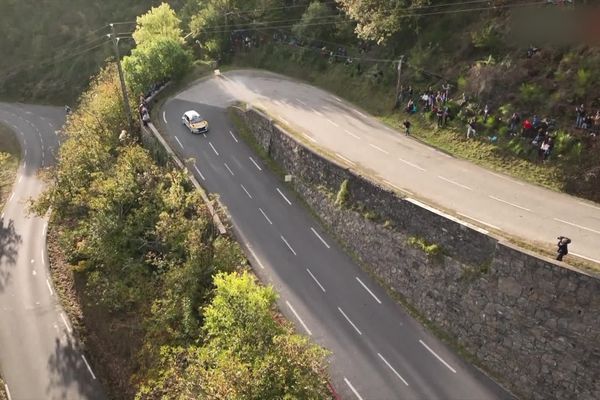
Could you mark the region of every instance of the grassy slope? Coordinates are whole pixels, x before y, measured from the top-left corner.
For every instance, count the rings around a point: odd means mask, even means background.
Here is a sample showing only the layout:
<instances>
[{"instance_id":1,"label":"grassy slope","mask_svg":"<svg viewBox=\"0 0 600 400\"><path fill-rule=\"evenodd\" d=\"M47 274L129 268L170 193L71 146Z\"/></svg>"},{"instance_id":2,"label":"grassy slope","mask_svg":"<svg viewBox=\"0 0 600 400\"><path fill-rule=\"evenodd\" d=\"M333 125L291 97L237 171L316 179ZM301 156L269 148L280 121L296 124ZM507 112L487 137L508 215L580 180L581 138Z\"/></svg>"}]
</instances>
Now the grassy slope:
<instances>
[{"instance_id":1,"label":"grassy slope","mask_svg":"<svg viewBox=\"0 0 600 400\"><path fill-rule=\"evenodd\" d=\"M0 123L0 154L8 154L8 158L0 157L0 209L2 209L11 191L11 189L15 179L21 154L20 146L14 133L4 125Z\"/></svg>"},{"instance_id":2,"label":"grassy slope","mask_svg":"<svg viewBox=\"0 0 600 400\"><path fill-rule=\"evenodd\" d=\"M109 33L107 29L92 35L92 32L110 22L131 21L154 5L160 4L161 0L143 0L132 2L117 0L92 1L86 0L64 0L44 1L41 5L39 0L3 0L0 6L0 87L1 97L7 100L35 100L58 104L71 101L76 98L86 86L89 77L95 74L106 58L112 56L112 48L107 44L84 56L67 58L63 61L52 64L44 64L43 61L57 61L74 54L73 49L84 50L100 42L101 34ZM122 32L130 32L134 25L122 26ZM182 0L171 0L167 2L177 6L181 5ZM17 75L10 75L16 71Z\"/></svg>"}]
</instances>

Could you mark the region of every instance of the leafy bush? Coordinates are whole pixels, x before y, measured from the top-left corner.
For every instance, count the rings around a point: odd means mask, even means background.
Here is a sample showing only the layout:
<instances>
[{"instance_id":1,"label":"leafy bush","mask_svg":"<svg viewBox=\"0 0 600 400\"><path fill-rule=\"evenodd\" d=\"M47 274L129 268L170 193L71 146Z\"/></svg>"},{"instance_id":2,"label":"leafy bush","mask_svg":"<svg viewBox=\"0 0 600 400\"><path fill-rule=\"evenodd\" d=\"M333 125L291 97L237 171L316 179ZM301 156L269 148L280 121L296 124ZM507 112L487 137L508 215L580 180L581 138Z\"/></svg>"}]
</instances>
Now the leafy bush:
<instances>
[{"instance_id":1,"label":"leafy bush","mask_svg":"<svg viewBox=\"0 0 600 400\"><path fill-rule=\"evenodd\" d=\"M530 107L535 107L542 103L543 95L542 90L540 86L534 83L523 83L520 87L519 91L520 93L520 98L523 103Z\"/></svg>"},{"instance_id":2,"label":"leafy bush","mask_svg":"<svg viewBox=\"0 0 600 400\"><path fill-rule=\"evenodd\" d=\"M349 196L349 188L348 190L349 181L350 180L346 179L341 183L340 188L337 194L336 199L334 204L339 207L343 207L347 206L347 204Z\"/></svg>"},{"instance_id":3,"label":"leafy bush","mask_svg":"<svg viewBox=\"0 0 600 400\"><path fill-rule=\"evenodd\" d=\"M408 244L425 252L428 256L433 257L438 256L442 254L442 248L437 244L430 244L426 242L426 240L420 237L413 236L408 238Z\"/></svg>"},{"instance_id":4,"label":"leafy bush","mask_svg":"<svg viewBox=\"0 0 600 400\"><path fill-rule=\"evenodd\" d=\"M481 49L489 51L498 51L502 43L502 40L498 25L494 24L488 24L480 30L471 33L471 37L472 43L475 48Z\"/></svg>"}]
</instances>

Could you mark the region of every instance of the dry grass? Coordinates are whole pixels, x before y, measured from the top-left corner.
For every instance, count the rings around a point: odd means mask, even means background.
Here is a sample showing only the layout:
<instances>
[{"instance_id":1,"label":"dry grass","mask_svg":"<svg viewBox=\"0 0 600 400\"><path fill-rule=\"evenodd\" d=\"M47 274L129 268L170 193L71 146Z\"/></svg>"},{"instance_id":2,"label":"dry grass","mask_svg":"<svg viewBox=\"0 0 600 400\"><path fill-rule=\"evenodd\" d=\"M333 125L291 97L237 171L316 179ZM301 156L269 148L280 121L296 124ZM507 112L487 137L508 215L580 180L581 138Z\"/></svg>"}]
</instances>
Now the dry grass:
<instances>
[{"instance_id":1,"label":"dry grass","mask_svg":"<svg viewBox=\"0 0 600 400\"><path fill-rule=\"evenodd\" d=\"M15 180L21 155L21 150L16 136L12 130L0 123L0 209L2 209L11 191L12 186Z\"/></svg>"}]
</instances>

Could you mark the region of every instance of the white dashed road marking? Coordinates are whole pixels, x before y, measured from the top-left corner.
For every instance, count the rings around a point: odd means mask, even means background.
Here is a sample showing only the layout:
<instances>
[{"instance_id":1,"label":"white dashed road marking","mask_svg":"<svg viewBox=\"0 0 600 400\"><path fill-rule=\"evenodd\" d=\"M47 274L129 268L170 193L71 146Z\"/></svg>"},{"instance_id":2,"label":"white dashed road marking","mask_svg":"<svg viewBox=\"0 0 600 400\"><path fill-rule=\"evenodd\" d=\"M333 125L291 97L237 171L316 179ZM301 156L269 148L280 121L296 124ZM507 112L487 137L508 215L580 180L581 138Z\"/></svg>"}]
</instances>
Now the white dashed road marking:
<instances>
[{"instance_id":1,"label":"white dashed road marking","mask_svg":"<svg viewBox=\"0 0 600 400\"><path fill-rule=\"evenodd\" d=\"M365 290L380 304L382 304L382 303L377 297L362 281L359 277L356 277L356 279Z\"/></svg>"},{"instance_id":2,"label":"white dashed road marking","mask_svg":"<svg viewBox=\"0 0 600 400\"><path fill-rule=\"evenodd\" d=\"M600 234L600 231L580 225L557 218L552 218L556 221L559 222L572 226L588 231L593 233Z\"/></svg>"},{"instance_id":3,"label":"white dashed road marking","mask_svg":"<svg viewBox=\"0 0 600 400\"><path fill-rule=\"evenodd\" d=\"M353 386L349 380L345 377L344 376L344 380L347 385L351 390L354 394L358 400L364 400L358 392Z\"/></svg>"},{"instance_id":4,"label":"white dashed road marking","mask_svg":"<svg viewBox=\"0 0 600 400\"><path fill-rule=\"evenodd\" d=\"M82 356L81 356L89 372L94 380L96 380L96 377L91 368L87 360L83 354Z\"/></svg>"},{"instance_id":5,"label":"white dashed road marking","mask_svg":"<svg viewBox=\"0 0 600 400\"><path fill-rule=\"evenodd\" d=\"M235 136L231 130L230 129L229 133L236 143L238 143L238 140Z\"/></svg>"},{"instance_id":6,"label":"white dashed road marking","mask_svg":"<svg viewBox=\"0 0 600 400\"><path fill-rule=\"evenodd\" d=\"M369 143L369 147L370 146L375 149L387 155L390 155L388 154L390 153L385 150L373 144Z\"/></svg>"},{"instance_id":7,"label":"white dashed road marking","mask_svg":"<svg viewBox=\"0 0 600 400\"><path fill-rule=\"evenodd\" d=\"M336 127L340 127L338 126L340 125L335 122L327 118L327 121L331 124Z\"/></svg>"},{"instance_id":8,"label":"white dashed road marking","mask_svg":"<svg viewBox=\"0 0 600 400\"><path fill-rule=\"evenodd\" d=\"M296 256L298 254L295 251L288 242L282 234L280 237L282 240L293 254Z\"/></svg>"},{"instance_id":9,"label":"white dashed road marking","mask_svg":"<svg viewBox=\"0 0 600 400\"><path fill-rule=\"evenodd\" d=\"M433 355L443 364L451 371L456 374L456 370L453 368L447 363L438 355L426 344L421 340L418 341Z\"/></svg>"},{"instance_id":10,"label":"white dashed road marking","mask_svg":"<svg viewBox=\"0 0 600 400\"><path fill-rule=\"evenodd\" d=\"M279 188L276 188L276 190L291 207L292 203L290 201L283 193Z\"/></svg>"},{"instance_id":11,"label":"white dashed road marking","mask_svg":"<svg viewBox=\"0 0 600 400\"><path fill-rule=\"evenodd\" d=\"M259 171L262 171L262 169L252 157L249 157L250 160L255 166Z\"/></svg>"},{"instance_id":12,"label":"white dashed road marking","mask_svg":"<svg viewBox=\"0 0 600 400\"><path fill-rule=\"evenodd\" d=\"M490 171L486 171L490 174L497 177L511 182L517 184L521 186L524 186L525 184L516 180L510 178Z\"/></svg>"},{"instance_id":13,"label":"white dashed road marking","mask_svg":"<svg viewBox=\"0 0 600 400\"><path fill-rule=\"evenodd\" d=\"M312 226L310 229L324 245L325 247L329 249L330 247L330 246Z\"/></svg>"},{"instance_id":14,"label":"white dashed road marking","mask_svg":"<svg viewBox=\"0 0 600 400\"><path fill-rule=\"evenodd\" d=\"M499 202L501 202L514 207L517 208L521 209L528 212L531 212L531 210L527 208L521 206L507 201L496 197L491 195L489 195L490 198Z\"/></svg>"},{"instance_id":15,"label":"white dashed road marking","mask_svg":"<svg viewBox=\"0 0 600 400\"><path fill-rule=\"evenodd\" d=\"M252 197L250 193L248 191L244 186L245 185L241 184L240 185L243 190L247 195L251 200L252 198Z\"/></svg>"},{"instance_id":16,"label":"white dashed road marking","mask_svg":"<svg viewBox=\"0 0 600 400\"><path fill-rule=\"evenodd\" d=\"M472 191L473 189L465 185L459 183L453 180L446 178L442 176L438 176L438 178L449 183L467 190Z\"/></svg>"},{"instance_id":17,"label":"white dashed road marking","mask_svg":"<svg viewBox=\"0 0 600 400\"><path fill-rule=\"evenodd\" d=\"M300 323L303 327L309 336L312 336L312 332L311 331L304 322L296 311L292 306L289 301L286 300L286 304L290 309L296 318Z\"/></svg>"},{"instance_id":18,"label":"white dashed road marking","mask_svg":"<svg viewBox=\"0 0 600 400\"><path fill-rule=\"evenodd\" d=\"M380 358L392 371L406 386L409 386L407 382L391 365L380 353L377 353L377 354Z\"/></svg>"},{"instance_id":19,"label":"white dashed road marking","mask_svg":"<svg viewBox=\"0 0 600 400\"><path fill-rule=\"evenodd\" d=\"M219 154L216 149L210 141L209 144L212 149L217 156L219 156Z\"/></svg>"},{"instance_id":20,"label":"white dashed road marking","mask_svg":"<svg viewBox=\"0 0 600 400\"><path fill-rule=\"evenodd\" d=\"M313 108L311 108L313 112L320 116L324 116L322 115L324 114L319 111Z\"/></svg>"},{"instance_id":21,"label":"white dashed road marking","mask_svg":"<svg viewBox=\"0 0 600 400\"><path fill-rule=\"evenodd\" d=\"M409 161L405 160L401 158L398 158L398 160L410 166L423 172L427 171L423 168Z\"/></svg>"},{"instance_id":22,"label":"white dashed road marking","mask_svg":"<svg viewBox=\"0 0 600 400\"><path fill-rule=\"evenodd\" d=\"M185 147L183 145L177 136L174 136L177 142L182 149Z\"/></svg>"},{"instance_id":23,"label":"white dashed road marking","mask_svg":"<svg viewBox=\"0 0 600 400\"><path fill-rule=\"evenodd\" d=\"M585 203L585 202L578 201L578 204L591 208L595 209L600 211L600 207Z\"/></svg>"},{"instance_id":24,"label":"white dashed road marking","mask_svg":"<svg viewBox=\"0 0 600 400\"><path fill-rule=\"evenodd\" d=\"M224 163L224 165L231 175L234 176L234 174L230 167L226 164L228 163Z\"/></svg>"},{"instance_id":25,"label":"white dashed road marking","mask_svg":"<svg viewBox=\"0 0 600 400\"><path fill-rule=\"evenodd\" d=\"M196 171L200 176L203 181L205 181L205 177L204 176L195 164L194 163L194 168Z\"/></svg>"},{"instance_id":26,"label":"white dashed road marking","mask_svg":"<svg viewBox=\"0 0 600 400\"><path fill-rule=\"evenodd\" d=\"M326 291L325 289L313 274L310 270L311 269L306 268L306 269L308 273L315 282L324 293L326 293Z\"/></svg>"},{"instance_id":27,"label":"white dashed road marking","mask_svg":"<svg viewBox=\"0 0 600 400\"><path fill-rule=\"evenodd\" d=\"M357 327L350 319L340 307L337 307L339 311L347 321L355 330L359 335L362 335L362 333Z\"/></svg>"},{"instance_id":28,"label":"white dashed road marking","mask_svg":"<svg viewBox=\"0 0 600 400\"><path fill-rule=\"evenodd\" d=\"M273 224L269 217L267 215L262 209L263 208L259 208L259 210L265 219L266 219L268 223L272 225Z\"/></svg>"},{"instance_id":29,"label":"white dashed road marking","mask_svg":"<svg viewBox=\"0 0 600 400\"><path fill-rule=\"evenodd\" d=\"M344 129L345 133L346 133L351 136L357 139L361 139L360 136L357 135L350 131L346 129Z\"/></svg>"}]
</instances>

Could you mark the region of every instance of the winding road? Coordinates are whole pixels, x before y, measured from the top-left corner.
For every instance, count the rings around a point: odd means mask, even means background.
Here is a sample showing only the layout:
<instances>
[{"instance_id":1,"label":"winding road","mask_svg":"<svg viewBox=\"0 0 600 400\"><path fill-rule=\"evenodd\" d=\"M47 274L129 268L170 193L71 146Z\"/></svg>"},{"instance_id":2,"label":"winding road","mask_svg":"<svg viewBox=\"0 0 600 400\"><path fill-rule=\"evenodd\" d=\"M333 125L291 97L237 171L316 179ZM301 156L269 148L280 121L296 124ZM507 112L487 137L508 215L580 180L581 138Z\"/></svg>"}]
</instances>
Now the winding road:
<instances>
[{"instance_id":1,"label":"winding road","mask_svg":"<svg viewBox=\"0 0 600 400\"><path fill-rule=\"evenodd\" d=\"M239 136L227 118L225 108L235 100L281 93L273 98L281 102L283 92L308 104L312 89L271 76L256 78L244 72L205 80L167 101L160 113L163 126L161 132L181 159L189 160L189 168L209 192L218 194L231 217L235 230L262 280L273 285L280 295L279 306L289 319L295 322L298 330L332 351L330 370L334 387L342 399L384 400L403 399L452 400L511 399L511 395L486 376L463 360L414 320L349 257L337 243L267 168ZM211 131L205 135L192 135L181 123L181 114L194 108L210 121ZM305 122L319 127L318 114L303 115ZM239 80L253 82L257 78L255 90ZM308 113L304 107L299 107L297 113ZM298 85L293 90L287 85Z\"/></svg>"},{"instance_id":2,"label":"winding road","mask_svg":"<svg viewBox=\"0 0 600 400\"><path fill-rule=\"evenodd\" d=\"M569 249L571 253L589 261L600 264L600 205L523 182L447 155L387 127L376 119L365 114L349 103L315 87L274 74L255 70L242 70L228 73L190 89L178 96L183 100L194 101L216 92L219 96L252 104L265 110L272 116L301 134L307 144L325 149L349 167L361 170L391 187L438 209L452 213L456 217L490 231L521 239L522 241L555 249L557 235L564 235L574 240Z\"/></svg>"},{"instance_id":3,"label":"winding road","mask_svg":"<svg viewBox=\"0 0 600 400\"><path fill-rule=\"evenodd\" d=\"M41 193L45 185L38 176L39 170L52 164L59 144L57 132L64 120L64 112L54 107L35 106L0 103L0 121L16 133L22 149L22 160L13 190L0 216L0 370L5 382L9 400L36 400L49 399L74 400L101 399L105 398L91 367L72 336L72 329L67 317L59 304L47 266L46 242L47 220L29 215L27 208L27 202Z\"/></svg>"}]
</instances>

